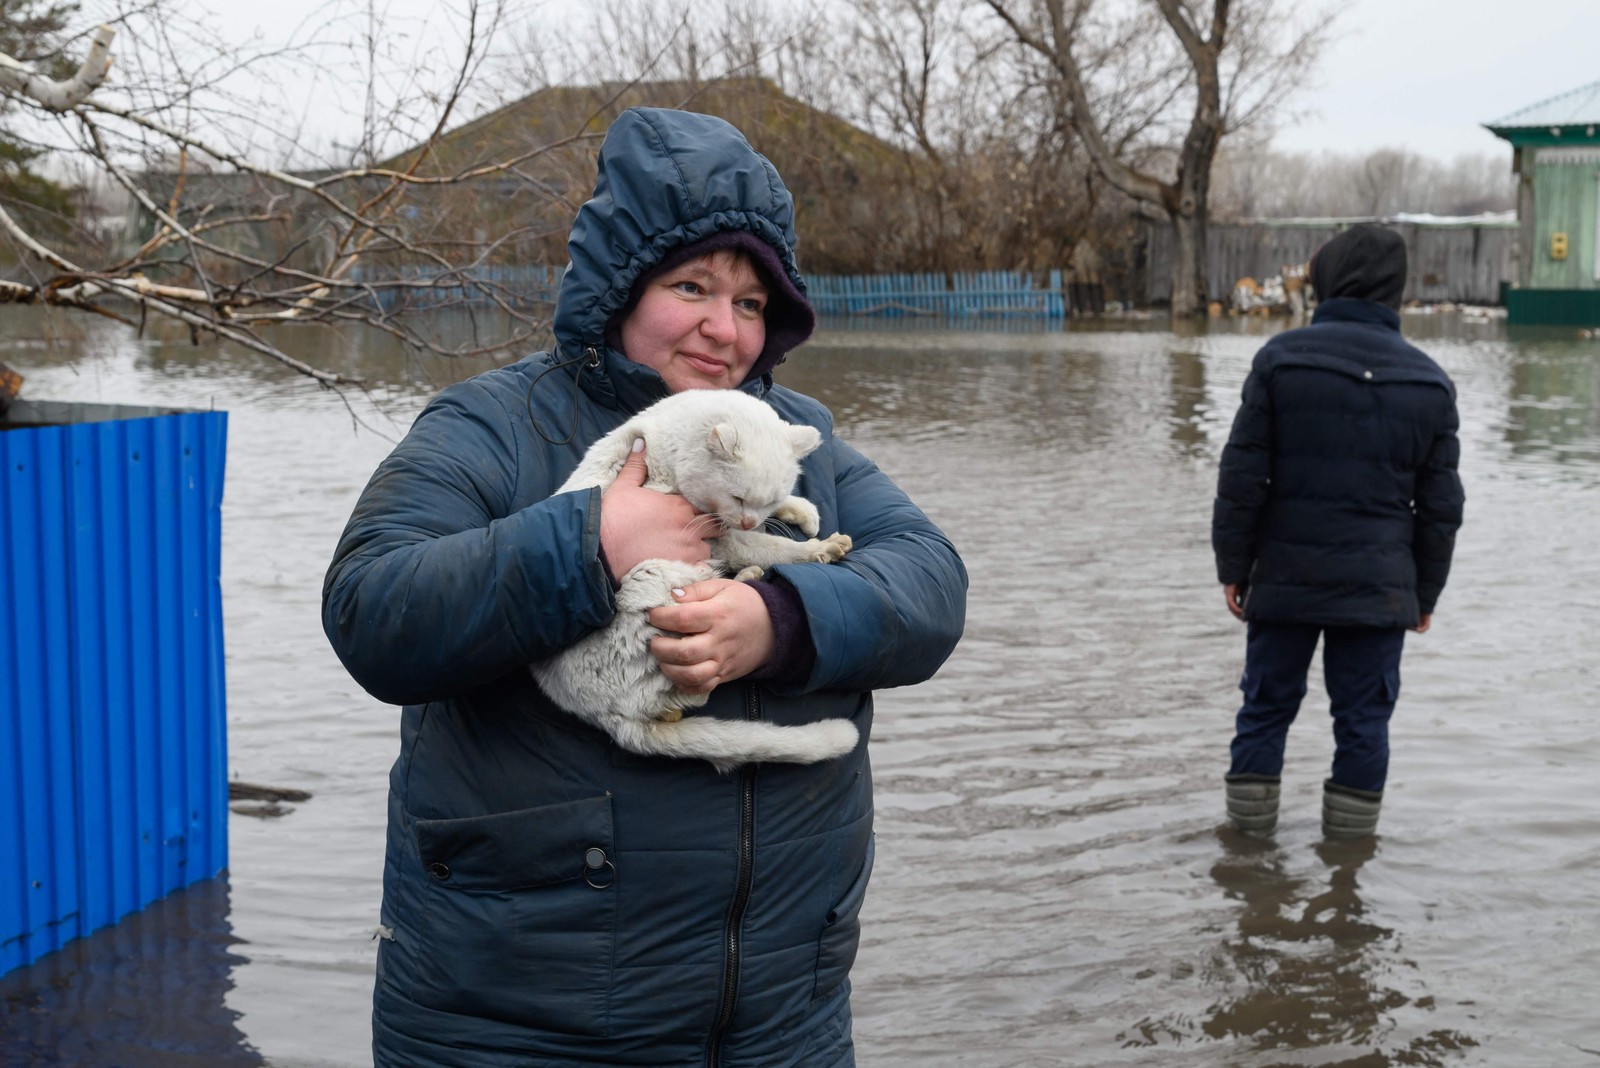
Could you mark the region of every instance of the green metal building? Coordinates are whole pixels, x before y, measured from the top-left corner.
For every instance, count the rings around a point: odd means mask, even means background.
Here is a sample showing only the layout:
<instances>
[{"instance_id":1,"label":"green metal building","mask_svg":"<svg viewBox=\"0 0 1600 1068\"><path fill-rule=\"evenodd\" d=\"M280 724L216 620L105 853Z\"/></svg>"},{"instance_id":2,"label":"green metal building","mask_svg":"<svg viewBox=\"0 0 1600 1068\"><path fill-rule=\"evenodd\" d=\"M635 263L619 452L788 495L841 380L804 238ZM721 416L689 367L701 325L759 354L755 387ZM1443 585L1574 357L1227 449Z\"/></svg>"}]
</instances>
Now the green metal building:
<instances>
[{"instance_id":1,"label":"green metal building","mask_svg":"<svg viewBox=\"0 0 1600 1068\"><path fill-rule=\"evenodd\" d=\"M1485 127L1514 146L1513 169L1518 176L1517 206L1519 237L1512 261L1512 277L1502 288L1508 323L1600 326L1600 82L1595 82L1521 109Z\"/></svg>"}]
</instances>

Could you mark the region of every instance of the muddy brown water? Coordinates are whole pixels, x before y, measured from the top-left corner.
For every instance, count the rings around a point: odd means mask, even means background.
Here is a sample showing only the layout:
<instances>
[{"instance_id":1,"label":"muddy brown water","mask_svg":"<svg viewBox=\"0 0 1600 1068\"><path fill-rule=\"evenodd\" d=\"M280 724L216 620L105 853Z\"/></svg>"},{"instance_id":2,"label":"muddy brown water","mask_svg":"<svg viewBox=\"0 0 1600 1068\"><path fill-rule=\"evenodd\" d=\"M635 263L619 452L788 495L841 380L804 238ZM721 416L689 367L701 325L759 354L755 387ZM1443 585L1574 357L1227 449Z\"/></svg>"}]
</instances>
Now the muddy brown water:
<instances>
[{"instance_id":1,"label":"muddy brown water","mask_svg":"<svg viewBox=\"0 0 1600 1068\"><path fill-rule=\"evenodd\" d=\"M878 856L854 980L858 1058L868 1066L1584 1065L1600 1063L1600 771L1600 343L1557 332L1528 336L1452 315L1408 315L1405 327L1459 383L1468 519L1432 633L1408 641L1388 798L1376 842L1323 844L1318 827L1319 789L1331 752L1325 700L1314 687L1290 740L1282 824L1274 843L1249 843L1220 830L1221 786L1244 641L1214 582L1207 535L1215 466L1251 355L1274 324L1222 322L1173 333L1161 322L1108 322L1064 331L827 328L779 376L830 404L842 434L880 462L956 540L972 574L971 610L962 647L930 684L882 694L872 748L877 786ZM223 531L230 767L236 778L314 791L282 817L231 816L231 871L0 981L0 1065L359 1067L366 1064L387 771L397 749L396 715L351 684L325 644L317 614L321 574L357 491L430 393L468 371L368 347L357 335L287 334L283 343L310 359L363 373L371 392L339 397L249 355L72 319L51 343L39 312L5 309L0 358L23 372L33 398L220 407L231 412Z\"/></svg>"}]
</instances>

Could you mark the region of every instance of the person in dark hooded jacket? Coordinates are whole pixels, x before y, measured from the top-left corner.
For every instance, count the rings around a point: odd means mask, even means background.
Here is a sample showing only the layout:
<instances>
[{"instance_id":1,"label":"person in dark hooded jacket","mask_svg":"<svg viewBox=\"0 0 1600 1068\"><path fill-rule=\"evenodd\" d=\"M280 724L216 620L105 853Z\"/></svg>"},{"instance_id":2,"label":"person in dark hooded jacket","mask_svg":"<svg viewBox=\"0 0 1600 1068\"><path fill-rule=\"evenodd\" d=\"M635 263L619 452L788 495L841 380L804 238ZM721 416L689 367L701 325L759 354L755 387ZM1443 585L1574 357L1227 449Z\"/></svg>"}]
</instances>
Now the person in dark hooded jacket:
<instances>
[{"instance_id":1,"label":"person in dark hooded jacket","mask_svg":"<svg viewBox=\"0 0 1600 1068\"><path fill-rule=\"evenodd\" d=\"M595 195L577 212L554 320L556 348L443 390L362 492L325 578L325 632L354 678L379 699L402 706L400 755L392 771L373 1025L376 1067L608 1066L853 1066L849 978L873 853L871 782L866 750L875 690L927 680L953 650L963 627L967 576L954 546L880 469L836 436L822 404L773 383L772 371L815 324L795 255L792 199L772 165L720 118L638 107L619 116L602 143ZM720 775L707 761L638 756L549 702L526 669L612 618L614 581L641 558L706 559L705 532L683 498L647 491L639 453L610 488L555 494L589 444L662 396L687 388L739 388L822 434L823 445L804 459L797 492L817 506L824 530L850 534L855 548L841 563L775 566L758 582L699 582L650 617L666 632L651 647L670 679L711 697L699 714L790 723L849 716L862 739L851 755L810 765L757 764Z\"/></svg>"},{"instance_id":2,"label":"person in dark hooded jacket","mask_svg":"<svg viewBox=\"0 0 1600 1068\"><path fill-rule=\"evenodd\" d=\"M1453 382L1433 360L1400 338L1398 312L1407 276L1404 239L1387 228L1359 224L1328 241L1313 256L1309 274L1318 303L1311 325L1277 334L1255 356L1221 463L1211 531L1217 570L1229 611L1248 624L1246 661L1225 792L1230 823L1249 834L1266 835L1275 830L1286 736L1307 689L1307 670L1320 637L1336 753L1323 792L1323 831L1329 837L1366 837L1376 828L1388 767L1388 724L1399 693L1401 651L1407 629L1425 633L1446 580L1465 499L1458 475L1458 420Z\"/></svg>"}]
</instances>

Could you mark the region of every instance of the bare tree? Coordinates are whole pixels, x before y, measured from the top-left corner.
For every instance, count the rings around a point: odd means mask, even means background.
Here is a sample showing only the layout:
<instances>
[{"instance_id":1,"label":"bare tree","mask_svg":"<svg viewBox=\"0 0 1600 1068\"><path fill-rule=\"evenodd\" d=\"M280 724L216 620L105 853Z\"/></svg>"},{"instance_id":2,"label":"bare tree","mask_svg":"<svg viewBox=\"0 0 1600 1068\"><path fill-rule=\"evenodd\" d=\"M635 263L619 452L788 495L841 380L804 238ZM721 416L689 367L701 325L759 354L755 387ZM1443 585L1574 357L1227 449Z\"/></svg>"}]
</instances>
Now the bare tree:
<instances>
[{"instance_id":1,"label":"bare tree","mask_svg":"<svg viewBox=\"0 0 1600 1068\"><path fill-rule=\"evenodd\" d=\"M155 315L186 323L195 337L225 338L332 386L350 381L338 372L306 363L281 350L262 329L270 324L354 323L392 335L420 351L457 355L518 349L546 329L546 310L481 277L511 234L452 232L440 226L453 191L488 178L524 188L533 199L554 196L522 170L524 163L562 140L450 170L437 166L434 149L463 108L504 11L497 0L462 0L452 42L429 41L431 54L450 56L448 68L391 53L388 29L370 0L357 15L358 32L337 42L351 62L340 72L302 46L251 55L217 40L170 0L149 0L136 6L113 5L70 76L62 78L12 56L0 54L0 92L11 105L6 131L23 126L83 188L111 186L125 194L133 223L127 230L73 220L56 237L13 204L0 202L0 254L7 244L18 262L0 282L0 301L49 305L139 323ZM338 160L311 167L268 164L264 155L307 155L294 116L256 105L228 88L269 60L293 59L328 82L348 77L349 65L364 70L362 133ZM447 348L396 308L396 295L447 287L505 314L511 326L493 339ZM326 50L328 26L311 36Z\"/></svg>"},{"instance_id":2,"label":"bare tree","mask_svg":"<svg viewBox=\"0 0 1600 1068\"><path fill-rule=\"evenodd\" d=\"M1329 23L1316 19L1303 28L1292 28L1281 0L1137 0L1132 9L1097 0L985 0L1023 52L1039 63L1047 103L1059 131L1075 134L1104 180L1128 197L1167 216L1175 239L1172 314L1179 317L1203 309L1203 269L1212 163L1226 134L1268 122L1321 50Z\"/></svg>"},{"instance_id":3,"label":"bare tree","mask_svg":"<svg viewBox=\"0 0 1600 1068\"><path fill-rule=\"evenodd\" d=\"M848 90L840 105L863 126L896 147L899 156L893 173L882 176L884 200L903 200L904 210L893 214L897 224L887 243L902 270L988 267L985 245L997 240L999 227L979 225L1027 208L1015 198L1002 196L996 183L1017 160L1003 113L1009 94L994 82L1000 68L993 62L1002 40L960 0L851 0L845 10L852 18L838 27L832 58L833 83ZM999 167L982 167L984 157Z\"/></svg>"}]
</instances>

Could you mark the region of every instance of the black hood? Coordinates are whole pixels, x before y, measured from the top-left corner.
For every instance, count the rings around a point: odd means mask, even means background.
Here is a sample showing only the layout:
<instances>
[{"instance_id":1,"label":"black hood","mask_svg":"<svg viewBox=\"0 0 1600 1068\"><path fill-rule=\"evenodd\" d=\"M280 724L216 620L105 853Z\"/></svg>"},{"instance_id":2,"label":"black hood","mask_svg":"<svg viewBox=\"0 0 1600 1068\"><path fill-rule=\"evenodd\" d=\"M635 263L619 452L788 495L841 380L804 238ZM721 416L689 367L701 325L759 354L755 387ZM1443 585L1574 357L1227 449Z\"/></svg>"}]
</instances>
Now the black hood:
<instances>
[{"instance_id":1,"label":"black hood","mask_svg":"<svg viewBox=\"0 0 1600 1068\"><path fill-rule=\"evenodd\" d=\"M1379 226L1363 224L1350 227L1322 245L1312 256L1309 269L1310 280L1318 301L1341 297L1369 300L1399 310L1404 293L1407 271L1407 253L1404 239L1395 231Z\"/></svg>"}]
</instances>

